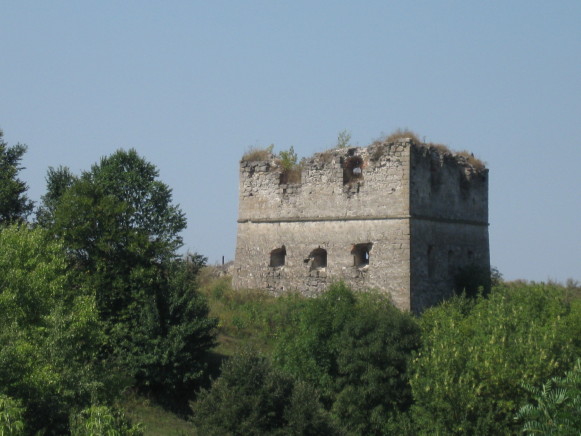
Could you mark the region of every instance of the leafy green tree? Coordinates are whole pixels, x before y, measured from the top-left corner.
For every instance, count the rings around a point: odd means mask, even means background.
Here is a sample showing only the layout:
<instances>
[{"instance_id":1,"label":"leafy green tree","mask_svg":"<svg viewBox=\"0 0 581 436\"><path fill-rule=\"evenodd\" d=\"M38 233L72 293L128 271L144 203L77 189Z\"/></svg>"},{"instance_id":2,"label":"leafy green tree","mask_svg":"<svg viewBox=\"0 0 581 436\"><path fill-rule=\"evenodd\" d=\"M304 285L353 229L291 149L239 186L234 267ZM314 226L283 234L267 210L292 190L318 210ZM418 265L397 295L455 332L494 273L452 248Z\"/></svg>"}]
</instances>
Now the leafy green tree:
<instances>
[{"instance_id":1,"label":"leafy green tree","mask_svg":"<svg viewBox=\"0 0 581 436\"><path fill-rule=\"evenodd\" d=\"M76 178L66 168L50 169L47 179L48 189L38 214L39 222L47 226L57 236L63 239L74 265L94 287L100 317L105 322L109 340L109 353L133 376L140 387L151 389L174 389L179 386L186 388L203 372L202 354L213 344L213 328L217 322L209 319L207 305L198 292L194 276L184 272L188 267L192 272L192 260L186 265L177 260L176 250L183 243L179 233L186 227L185 215L172 201L171 189L158 179L159 173L155 166L139 156L135 150L119 150ZM203 258L197 257L195 271L203 264Z\"/></svg>"},{"instance_id":2,"label":"leafy green tree","mask_svg":"<svg viewBox=\"0 0 581 436\"><path fill-rule=\"evenodd\" d=\"M140 317L142 322L134 327L132 341L125 343L132 348L126 355L127 366L134 369L138 385L147 387L159 393L168 393L173 396L182 397L204 376L207 369L206 352L215 345L215 329L218 320L209 317L209 308L205 299L197 290L197 275L201 267L205 265L206 258L196 254L172 261L166 272L168 278L160 291L157 306L148 312L156 316Z\"/></svg>"},{"instance_id":3,"label":"leafy green tree","mask_svg":"<svg viewBox=\"0 0 581 436\"><path fill-rule=\"evenodd\" d=\"M411 315L400 311L391 304L387 298L378 294L364 294L356 295L342 283L331 285L329 290L319 298L309 300L302 311L279 334L279 339L275 351L275 361L285 371L311 384L320 390L323 403L351 434L382 434L392 416L398 412L407 410L412 402L411 392L408 382L407 368L412 352L419 347L420 330Z\"/></svg>"},{"instance_id":4,"label":"leafy green tree","mask_svg":"<svg viewBox=\"0 0 581 436\"><path fill-rule=\"evenodd\" d=\"M91 406L72 416L71 421L71 436L143 436L143 431L140 424L132 425L121 411L105 406Z\"/></svg>"},{"instance_id":5,"label":"leafy green tree","mask_svg":"<svg viewBox=\"0 0 581 436\"><path fill-rule=\"evenodd\" d=\"M411 384L415 402L411 412L419 434L467 434L482 435L515 433L518 429L513 419L519 404L528 398L521 383L536 384L558 374L572 366L581 349L581 306L579 302L565 303L561 290L543 285L496 287L488 298L468 299L458 297L426 311L421 317L422 345L412 365Z\"/></svg>"},{"instance_id":6,"label":"leafy green tree","mask_svg":"<svg viewBox=\"0 0 581 436\"><path fill-rule=\"evenodd\" d=\"M12 222L25 219L32 210L33 204L26 195L27 186L24 182L17 178L18 172L23 168L19 166L23 155L26 151L26 146L21 144L17 144L11 147L3 140L3 131L0 129L0 223Z\"/></svg>"},{"instance_id":7,"label":"leafy green tree","mask_svg":"<svg viewBox=\"0 0 581 436\"><path fill-rule=\"evenodd\" d=\"M5 436L17 436L24 435L24 423L23 419L24 409L19 401L13 399L4 394L0 394L0 435Z\"/></svg>"},{"instance_id":8,"label":"leafy green tree","mask_svg":"<svg viewBox=\"0 0 581 436\"><path fill-rule=\"evenodd\" d=\"M72 173L68 167L59 166L58 168L49 167L46 178L47 188L47 193L41 197L41 204L36 212L36 217L37 223L44 227L48 227L53 224L54 216L60 199L66 190L72 186L78 179Z\"/></svg>"},{"instance_id":9,"label":"leafy green tree","mask_svg":"<svg viewBox=\"0 0 581 436\"><path fill-rule=\"evenodd\" d=\"M193 420L201 434L212 435L331 435L339 433L321 407L316 392L306 383L300 382L272 367L267 359L250 352L245 352L228 360L224 365L220 377L215 380L210 390L203 390L193 408L194 412Z\"/></svg>"},{"instance_id":10,"label":"leafy green tree","mask_svg":"<svg viewBox=\"0 0 581 436\"><path fill-rule=\"evenodd\" d=\"M104 341L103 329L98 319L94 298L86 288L75 286L74 277L67 268L63 246L57 241L47 241L47 236L42 229L11 226L0 231L0 395L8 395L22 404L27 428L30 432L43 431L50 433L63 434L67 432L69 415L75 408L90 404L93 399L105 398L106 388L111 387L99 362L99 353Z\"/></svg>"},{"instance_id":11,"label":"leafy green tree","mask_svg":"<svg viewBox=\"0 0 581 436\"><path fill-rule=\"evenodd\" d=\"M537 434L550 435L558 435L562 436L578 434L581 428L581 360L578 359L573 369L563 377L554 377L542 385L541 389L529 384L522 385L533 398L533 402L525 405L520 408L515 418L519 422L523 422L522 433L529 435Z\"/></svg>"}]
</instances>

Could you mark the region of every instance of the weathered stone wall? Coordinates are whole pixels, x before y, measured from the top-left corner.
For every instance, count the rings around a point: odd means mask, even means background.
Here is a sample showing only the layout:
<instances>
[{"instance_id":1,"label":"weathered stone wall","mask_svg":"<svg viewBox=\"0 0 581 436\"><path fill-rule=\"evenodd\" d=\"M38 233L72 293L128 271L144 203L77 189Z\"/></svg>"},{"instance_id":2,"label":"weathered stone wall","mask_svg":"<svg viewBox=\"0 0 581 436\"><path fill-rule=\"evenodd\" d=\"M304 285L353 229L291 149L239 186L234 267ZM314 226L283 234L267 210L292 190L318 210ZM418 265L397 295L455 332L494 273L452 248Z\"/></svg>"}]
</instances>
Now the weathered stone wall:
<instances>
[{"instance_id":1,"label":"weathered stone wall","mask_svg":"<svg viewBox=\"0 0 581 436\"><path fill-rule=\"evenodd\" d=\"M365 148L338 149L316 154L303 163L301 183L291 184L281 183L281 169L273 155L265 162L241 162L238 233L233 283L236 288L264 288L276 294L291 291L298 291L307 295L315 295L321 292L333 281L342 280L356 289L375 288L390 294L396 306L403 309L420 311L453 294L454 274L463 266L474 264L489 269L488 230L488 170L476 167L465 158L438 149L414 145L409 139L393 143L375 143ZM323 253L326 257L326 265L321 265Z\"/></svg>"},{"instance_id":2,"label":"weathered stone wall","mask_svg":"<svg viewBox=\"0 0 581 436\"><path fill-rule=\"evenodd\" d=\"M263 288L278 294L289 291L298 291L310 296L320 293L332 282L342 280L356 289L375 288L388 292L399 307L410 309L409 292L410 245L408 219L374 220L301 221L291 222L239 223L234 282L235 288ZM356 244L372 244L369 253L369 265L356 264L353 249ZM276 267L270 266L270 252L284 247L286 252L285 265ZM317 268L311 255L317 249L325 249L327 256L327 267Z\"/></svg>"},{"instance_id":3,"label":"weathered stone wall","mask_svg":"<svg viewBox=\"0 0 581 436\"><path fill-rule=\"evenodd\" d=\"M367 148L339 149L317 154L304 163L301 183L293 185L279 184L281 170L273 156L270 162L241 162L240 173L239 221L249 220L312 219L324 219L328 218L384 216L389 217L407 215L409 208L409 143L371 146ZM363 159L362 175L348 183L344 183L344 161L349 158L350 153Z\"/></svg>"}]
</instances>

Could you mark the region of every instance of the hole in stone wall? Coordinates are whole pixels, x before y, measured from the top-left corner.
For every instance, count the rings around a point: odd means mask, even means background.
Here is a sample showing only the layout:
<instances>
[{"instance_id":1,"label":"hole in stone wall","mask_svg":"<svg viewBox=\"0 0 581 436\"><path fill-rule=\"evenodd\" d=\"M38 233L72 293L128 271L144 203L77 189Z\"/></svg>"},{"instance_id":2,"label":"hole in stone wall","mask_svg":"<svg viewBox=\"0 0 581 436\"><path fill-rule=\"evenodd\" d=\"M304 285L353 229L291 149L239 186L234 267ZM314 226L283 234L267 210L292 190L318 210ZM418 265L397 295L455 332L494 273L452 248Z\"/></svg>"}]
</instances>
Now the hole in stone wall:
<instances>
[{"instance_id":1,"label":"hole in stone wall","mask_svg":"<svg viewBox=\"0 0 581 436\"><path fill-rule=\"evenodd\" d=\"M272 250L270 254L270 267L275 267L275 268L284 266L285 264L286 250L284 244L282 247Z\"/></svg>"},{"instance_id":2,"label":"hole in stone wall","mask_svg":"<svg viewBox=\"0 0 581 436\"><path fill-rule=\"evenodd\" d=\"M327 251L324 249L319 247L311 252L309 256L311 260L311 265L310 270L319 270L327 267Z\"/></svg>"},{"instance_id":3,"label":"hole in stone wall","mask_svg":"<svg viewBox=\"0 0 581 436\"><path fill-rule=\"evenodd\" d=\"M354 266L360 268L365 267L369 265L370 253L372 247L372 243L364 243L360 244L355 244L352 249L351 253L354 259Z\"/></svg>"},{"instance_id":4,"label":"hole in stone wall","mask_svg":"<svg viewBox=\"0 0 581 436\"><path fill-rule=\"evenodd\" d=\"M359 156L351 156L344 160L343 165L343 184L347 184L363 179L363 175L362 171L364 163L363 159Z\"/></svg>"}]
</instances>

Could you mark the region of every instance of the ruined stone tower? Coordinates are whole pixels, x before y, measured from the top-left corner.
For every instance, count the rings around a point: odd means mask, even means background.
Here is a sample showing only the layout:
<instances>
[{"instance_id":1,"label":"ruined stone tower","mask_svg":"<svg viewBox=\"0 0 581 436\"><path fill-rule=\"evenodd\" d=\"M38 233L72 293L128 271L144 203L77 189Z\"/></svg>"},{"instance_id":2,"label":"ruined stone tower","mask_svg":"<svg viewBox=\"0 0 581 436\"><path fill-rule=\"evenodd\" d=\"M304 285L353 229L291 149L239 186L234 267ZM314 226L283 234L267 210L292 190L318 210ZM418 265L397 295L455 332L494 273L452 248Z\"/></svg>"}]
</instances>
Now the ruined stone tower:
<instances>
[{"instance_id":1,"label":"ruined stone tower","mask_svg":"<svg viewBox=\"0 0 581 436\"><path fill-rule=\"evenodd\" d=\"M234 288L262 288L277 294L289 291L298 291L306 295L317 295L334 281L342 280L355 289L373 288L389 294L398 308L418 312L454 294L458 272L468 268L489 272L488 205L488 170L468 153L454 154L443 147L415 143L411 138L389 142L377 142L367 147L340 148L317 154L303 162L299 179L292 184L273 154L260 161L241 160L237 246L233 275Z\"/></svg>"}]
</instances>

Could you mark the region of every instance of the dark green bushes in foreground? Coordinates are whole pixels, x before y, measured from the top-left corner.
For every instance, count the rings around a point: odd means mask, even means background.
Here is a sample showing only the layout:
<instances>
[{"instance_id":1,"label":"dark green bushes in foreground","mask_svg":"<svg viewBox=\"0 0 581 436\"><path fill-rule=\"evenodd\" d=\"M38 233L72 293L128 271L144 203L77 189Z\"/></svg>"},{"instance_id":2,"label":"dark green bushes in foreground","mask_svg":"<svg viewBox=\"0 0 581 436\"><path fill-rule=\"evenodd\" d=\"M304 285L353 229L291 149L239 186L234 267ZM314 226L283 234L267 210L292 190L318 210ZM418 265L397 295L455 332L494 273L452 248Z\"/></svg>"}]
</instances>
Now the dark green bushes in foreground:
<instances>
[{"instance_id":1,"label":"dark green bushes in foreground","mask_svg":"<svg viewBox=\"0 0 581 436\"><path fill-rule=\"evenodd\" d=\"M413 401L407 378L407 369L411 354L419 346L420 332L417 323L410 314L401 312L392 305L386 297L375 294L355 294L341 282L332 286L321 297L307 301L303 310L297 313L293 321L281 329L274 353L274 360L283 370L309 383L320 391L323 404L347 431L359 434L379 434L394 413L407 410Z\"/></svg>"},{"instance_id":2,"label":"dark green bushes in foreground","mask_svg":"<svg viewBox=\"0 0 581 436\"><path fill-rule=\"evenodd\" d=\"M210 391L203 391L194 406L194 421L201 434L216 435L330 435L339 434L318 400L318 395L313 387L286 374L271 365L267 358L248 352L244 352L228 360L223 366L222 374L214 383Z\"/></svg>"},{"instance_id":3,"label":"dark green bushes in foreground","mask_svg":"<svg viewBox=\"0 0 581 436\"><path fill-rule=\"evenodd\" d=\"M498 286L486 297L471 298L457 297L427 311L418 317L398 311L382 295L352 292L342 284L336 284L318 298L277 300L279 324L273 325L271 365L264 358L252 357L281 376L300 381L318 393L319 403L342 433L356 435L378 434L441 435L490 435L517 434L552 425L555 434L568 435L581 415L578 379L569 373L566 383L563 378L581 354L581 301L570 296L561 286L540 284L519 284ZM236 377L227 366L227 380L219 377L212 388L195 408L197 422L205 429L224 429L222 420L244 421L248 432L254 424L264 430L255 418L282 409L271 405L283 396L275 390L248 388L261 379L248 368L236 372ZM280 423L262 434L274 434L288 424ZM241 434L233 426L223 434ZM244 311L250 311L251 301L244 301ZM282 300L287 306L286 311L280 307ZM235 359L232 365L242 365Z\"/></svg>"}]
</instances>

